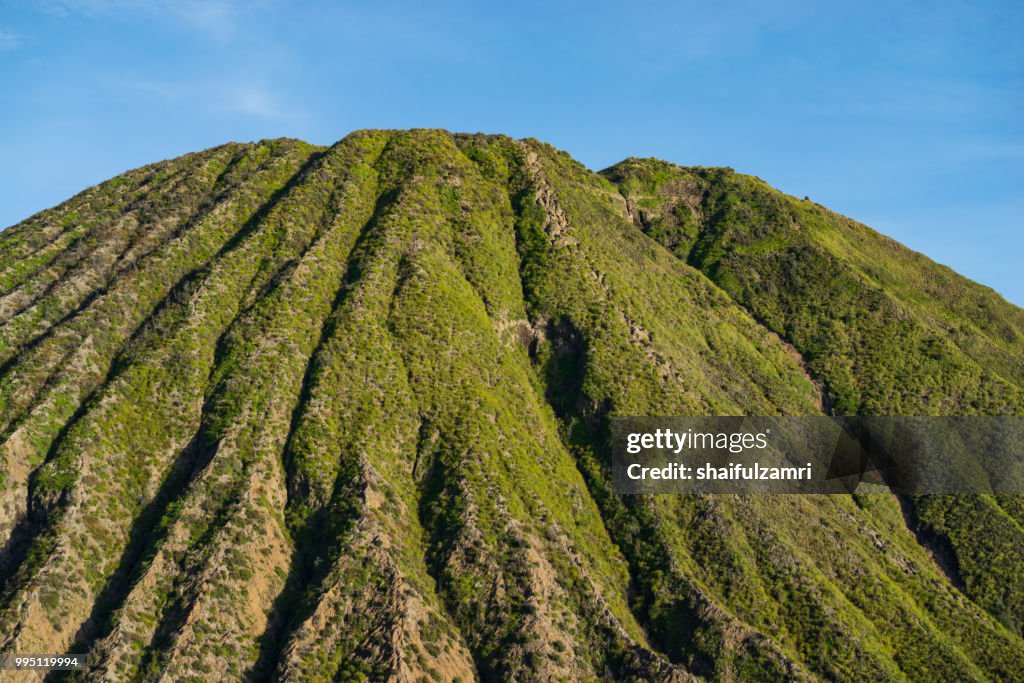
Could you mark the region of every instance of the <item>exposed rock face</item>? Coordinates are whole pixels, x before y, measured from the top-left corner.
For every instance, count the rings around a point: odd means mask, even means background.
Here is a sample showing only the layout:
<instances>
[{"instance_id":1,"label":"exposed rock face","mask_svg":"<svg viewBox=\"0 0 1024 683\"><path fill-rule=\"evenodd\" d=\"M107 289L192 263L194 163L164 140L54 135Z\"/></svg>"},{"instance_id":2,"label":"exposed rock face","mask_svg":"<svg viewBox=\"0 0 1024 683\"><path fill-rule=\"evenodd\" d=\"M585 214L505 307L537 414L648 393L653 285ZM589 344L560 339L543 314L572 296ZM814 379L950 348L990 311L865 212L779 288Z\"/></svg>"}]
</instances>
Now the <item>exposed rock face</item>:
<instances>
[{"instance_id":1,"label":"exposed rock face","mask_svg":"<svg viewBox=\"0 0 1024 683\"><path fill-rule=\"evenodd\" d=\"M608 483L606 421L615 414L1020 413L1024 410L1024 313L993 294L854 222L725 169L682 168L653 160L629 160L598 175L538 141L428 131L365 131L325 149L290 140L228 145L126 173L0 234L0 648L4 653L88 652L87 680L209 680L1018 680L1024 677L1024 505L1018 499L866 496L616 497Z\"/></svg>"}]
</instances>

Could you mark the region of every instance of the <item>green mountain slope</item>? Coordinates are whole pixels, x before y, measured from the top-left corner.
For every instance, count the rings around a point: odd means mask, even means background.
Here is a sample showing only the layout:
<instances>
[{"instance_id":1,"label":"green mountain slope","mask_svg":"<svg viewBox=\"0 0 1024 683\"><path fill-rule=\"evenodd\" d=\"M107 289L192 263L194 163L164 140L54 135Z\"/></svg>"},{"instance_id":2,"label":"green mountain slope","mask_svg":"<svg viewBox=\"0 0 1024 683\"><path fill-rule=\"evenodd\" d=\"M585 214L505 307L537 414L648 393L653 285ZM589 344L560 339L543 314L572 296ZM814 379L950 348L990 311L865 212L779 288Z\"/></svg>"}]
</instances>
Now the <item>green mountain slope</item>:
<instances>
[{"instance_id":1,"label":"green mountain slope","mask_svg":"<svg viewBox=\"0 0 1024 683\"><path fill-rule=\"evenodd\" d=\"M723 169L688 169L650 160L629 160L598 175L537 141L421 130L356 132L326 150L289 140L229 145L126 173L0 234L0 648L4 652L88 652L83 680L1016 680L1024 677L1023 509L1017 499L868 496L617 496L609 489L607 424L614 414L1024 413L1024 313L990 292L851 221Z\"/></svg>"},{"instance_id":2,"label":"green mountain slope","mask_svg":"<svg viewBox=\"0 0 1024 683\"><path fill-rule=\"evenodd\" d=\"M815 376L821 378L836 412L871 414L1020 414L1024 402L1024 312L991 292L862 225L805 200L800 201L777 192L759 180L722 169L680 168L660 161L630 159L601 173L618 184L636 225L681 258L702 271L767 326L791 342L806 359ZM933 497L905 501L912 527L948 553L970 596L1019 634L1024 626L1024 531L1019 498Z\"/></svg>"}]
</instances>

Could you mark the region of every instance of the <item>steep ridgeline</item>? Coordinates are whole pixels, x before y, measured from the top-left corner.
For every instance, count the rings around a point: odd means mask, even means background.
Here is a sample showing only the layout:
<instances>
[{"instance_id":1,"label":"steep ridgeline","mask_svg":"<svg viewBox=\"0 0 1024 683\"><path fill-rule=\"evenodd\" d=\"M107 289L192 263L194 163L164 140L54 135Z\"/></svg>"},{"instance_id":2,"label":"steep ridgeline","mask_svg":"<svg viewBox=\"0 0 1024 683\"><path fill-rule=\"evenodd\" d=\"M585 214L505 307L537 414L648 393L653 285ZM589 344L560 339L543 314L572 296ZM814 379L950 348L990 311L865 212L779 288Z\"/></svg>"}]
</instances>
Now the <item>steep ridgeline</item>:
<instances>
[{"instance_id":1,"label":"steep ridgeline","mask_svg":"<svg viewBox=\"0 0 1024 683\"><path fill-rule=\"evenodd\" d=\"M861 225L805 199L801 201L778 192L756 178L735 174L730 169L684 168L656 160L629 159L601 173L619 186L635 224L683 260L702 271L756 318L792 344L806 358L811 373L822 381L836 413L879 415L1023 414L1024 404L1024 312L989 290ZM1018 498L932 496L903 501L912 528L943 557L969 596L1019 636L1024 628L1024 501Z\"/></svg>"},{"instance_id":2,"label":"steep ridgeline","mask_svg":"<svg viewBox=\"0 0 1024 683\"><path fill-rule=\"evenodd\" d=\"M856 223L729 171L629 160L598 175L538 141L420 131L359 131L327 149L287 140L225 146L126 173L0 234L0 652L87 652L87 671L50 676L75 680L819 680L1019 680L1024 677L1024 505L1014 498L864 496L615 496L609 486L607 420L616 414L1024 413L1024 311Z\"/></svg>"}]
</instances>

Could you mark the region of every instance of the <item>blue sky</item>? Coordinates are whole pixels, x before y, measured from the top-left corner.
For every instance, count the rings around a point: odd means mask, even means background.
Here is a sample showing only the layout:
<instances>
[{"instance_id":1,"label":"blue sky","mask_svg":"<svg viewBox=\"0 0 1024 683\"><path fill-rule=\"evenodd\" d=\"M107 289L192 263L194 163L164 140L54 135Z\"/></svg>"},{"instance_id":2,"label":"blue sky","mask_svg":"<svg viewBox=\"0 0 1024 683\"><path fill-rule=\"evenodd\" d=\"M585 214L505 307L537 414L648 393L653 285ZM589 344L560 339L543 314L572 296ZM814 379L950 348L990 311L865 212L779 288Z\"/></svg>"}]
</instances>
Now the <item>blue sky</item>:
<instances>
[{"instance_id":1,"label":"blue sky","mask_svg":"<svg viewBox=\"0 0 1024 683\"><path fill-rule=\"evenodd\" d=\"M328 145L352 130L369 127L433 127L537 137L567 151L595 171L628 156L655 156L682 164L727 165L856 218L1024 304L1024 2L642 2L375 3L201 0L0 0L0 226L10 225L83 189L129 168L232 140L290 136Z\"/></svg>"}]
</instances>

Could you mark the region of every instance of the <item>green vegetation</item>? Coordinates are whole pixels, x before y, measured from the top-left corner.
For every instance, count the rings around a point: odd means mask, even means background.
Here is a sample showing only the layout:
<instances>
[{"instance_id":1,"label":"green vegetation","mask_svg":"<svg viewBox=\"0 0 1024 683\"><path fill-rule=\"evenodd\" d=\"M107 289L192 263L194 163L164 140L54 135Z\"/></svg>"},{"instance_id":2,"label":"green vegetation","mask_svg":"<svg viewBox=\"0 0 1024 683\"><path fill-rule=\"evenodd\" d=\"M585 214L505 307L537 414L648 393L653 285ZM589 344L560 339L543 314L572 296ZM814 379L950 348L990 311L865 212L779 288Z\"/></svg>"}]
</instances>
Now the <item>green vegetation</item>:
<instances>
[{"instance_id":1,"label":"green vegetation","mask_svg":"<svg viewBox=\"0 0 1024 683\"><path fill-rule=\"evenodd\" d=\"M1014 498L854 496L617 496L610 491L607 429L610 416L674 414L957 413L1020 414L1024 409L1024 313L987 290L843 217L725 169L684 168L654 160L628 160L598 175L539 141L419 130L358 132L327 149L289 140L229 145L129 172L0 234L0 647L6 652L89 652L85 680L604 680L1018 680L1024 677L1024 507Z\"/></svg>"},{"instance_id":2,"label":"green vegetation","mask_svg":"<svg viewBox=\"0 0 1024 683\"><path fill-rule=\"evenodd\" d=\"M758 180L721 169L680 168L660 161L630 159L602 173L618 185L638 225L682 260L694 265L800 352L814 376L822 381L834 412L872 414L1021 414L1024 410L1024 375L1020 364L1024 353L1024 313L985 288L967 280L863 226L812 203L783 195ZM950 554L966 593L1018 636L1024 620L1024 530L1012 514L1020 502L987 498L935 497L905 501L912 526L919 535Z\"/></svg>"}]
</instances>

